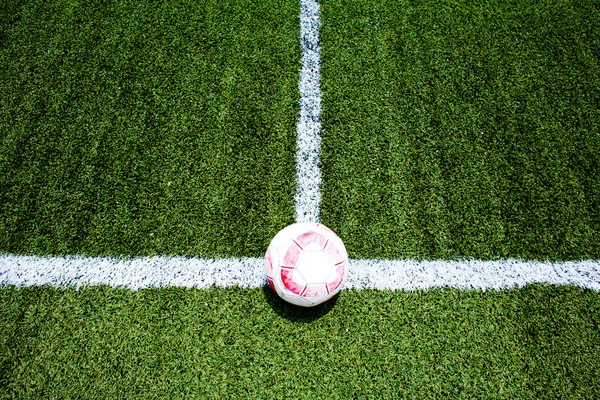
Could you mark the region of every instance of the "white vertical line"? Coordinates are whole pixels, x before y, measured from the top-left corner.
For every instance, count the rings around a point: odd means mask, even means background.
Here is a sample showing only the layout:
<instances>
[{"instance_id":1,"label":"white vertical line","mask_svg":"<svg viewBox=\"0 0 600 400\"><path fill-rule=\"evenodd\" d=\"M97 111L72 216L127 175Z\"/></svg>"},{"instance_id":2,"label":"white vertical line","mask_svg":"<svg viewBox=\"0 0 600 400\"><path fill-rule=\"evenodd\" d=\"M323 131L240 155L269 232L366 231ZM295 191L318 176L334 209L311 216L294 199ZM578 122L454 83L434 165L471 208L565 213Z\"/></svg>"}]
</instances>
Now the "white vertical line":
<instances>
[{"instance_id":1,"label":"white vertical line","mask_svg":"<svg viewBox=\"0 0 600 400\"><path fill-rule=\"evenodd\" d=\"M320 46L319 39L320 11L318 2L314 0L300 0L300 12L302 63L299 86L301 96L300 103L300 114L297 126L297 137L298 135L296 164L297 172L297 190L295 198L296 206L296 222L319 222L321 196L319 187L321 182L320 160L319 156L321 141L321 121L320 116L321 104L320 81Z\"/></svg>"}]
</instances>

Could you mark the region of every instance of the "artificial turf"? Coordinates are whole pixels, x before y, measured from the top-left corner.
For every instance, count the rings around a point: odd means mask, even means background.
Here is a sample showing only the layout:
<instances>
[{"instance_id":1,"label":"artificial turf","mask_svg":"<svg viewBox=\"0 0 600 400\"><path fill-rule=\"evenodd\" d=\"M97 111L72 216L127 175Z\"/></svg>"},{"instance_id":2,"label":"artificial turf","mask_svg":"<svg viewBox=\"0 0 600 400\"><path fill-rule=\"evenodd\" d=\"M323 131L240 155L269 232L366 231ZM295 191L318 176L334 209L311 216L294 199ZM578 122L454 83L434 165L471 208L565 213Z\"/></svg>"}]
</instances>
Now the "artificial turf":
<instances>
[{"instance_id":1,"label":"artificial turf","mask_svg":"<svg viewBox=\"0 0 600 400\"><path fill-rule=\"evenodd\" d=\"M299 34L297 1L210 0L202 2L6 0L0 8L0 253L71 254L128 256L181 254L207 257L261 255L275 232L293 221L295 130L298 108ZM599 9L595 1L485 1L322 1L323 177L323 220L340 234L352 257L474 258L600 258L599 77ZM314 309L298 309L283 303L268 289L213 288L209 290L170 288L133 291L102 286L76 289L1 287L0 292L0 398L397 398L594 398L600 396L600 295L580 288L532 285L503 291L343 291L335 301Z\"/></svg>"},{"instance_id":2,"label":"artificial turf","mask_svg":"<svg viewBox=\"0 0 600 400\"><path fill-rule=\"evenodd\" d=\"M300 54L298 18L299 4L294 0L256 2L251 0L167 1L26 0L2 2L0 13L0 252L36 254L135 255L257 256L263 253L273 235L294 218L296 120L298 115Z\"/></svg>"},{"instance_id":3,"label":"artificial turf","mask_svg":"<svg viewBox=\"0 0 600 400\"><path fill-rule=\"evenodd\" d=\"M268 289L243 290L238 288L204 290L169 288L137 291L96 287L77 290L42 287L0 290L0 398L308 398L594 398L600 395L600 295L577 288L536 285L504 291L462 291L453 289L410 292L398 291L343 291L334 303L315 309L297 309L283 303Z\"/></svg>"},{"instance_id":4,"label":"artificial turf","mask_svg":"<svg viewBox=\"0 0 600 400\"><path fill-rule=\"evenodd\" d=\"M539 2L524 0L457 1L322 0L321 44L322 48L323 132L322 160L323 180L322 220L341 235L352 257L439 259L471 258L494 259L513 257L536 260L600 259L600 31L600 7L596 0L555 0Z\"/></svg>"}]
</instances>

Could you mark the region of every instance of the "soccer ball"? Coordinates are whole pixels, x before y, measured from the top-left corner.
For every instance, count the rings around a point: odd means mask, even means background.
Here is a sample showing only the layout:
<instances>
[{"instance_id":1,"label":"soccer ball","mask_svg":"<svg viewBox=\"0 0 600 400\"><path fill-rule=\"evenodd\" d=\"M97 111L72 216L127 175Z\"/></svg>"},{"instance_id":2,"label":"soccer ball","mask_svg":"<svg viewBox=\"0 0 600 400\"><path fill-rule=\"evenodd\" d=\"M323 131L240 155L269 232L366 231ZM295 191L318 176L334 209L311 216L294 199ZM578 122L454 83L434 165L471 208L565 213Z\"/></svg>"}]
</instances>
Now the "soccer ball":
<instances>
[{"instance_id":1,"label":"soccer ball","mask_svg":"<svg viewBox=\"0 0 600 400\"><path fill-rule=\"evenodd\" d=\"M323 303L336 295L340 290L345 277L348 261L347 252L340 238L330 229L321 224L308 222L303 222L288 226L282 230L272 239L265 256L267 281L270 287L283 299L288 302L299 306L310 307Z\"/></svg>"}]
</instances>

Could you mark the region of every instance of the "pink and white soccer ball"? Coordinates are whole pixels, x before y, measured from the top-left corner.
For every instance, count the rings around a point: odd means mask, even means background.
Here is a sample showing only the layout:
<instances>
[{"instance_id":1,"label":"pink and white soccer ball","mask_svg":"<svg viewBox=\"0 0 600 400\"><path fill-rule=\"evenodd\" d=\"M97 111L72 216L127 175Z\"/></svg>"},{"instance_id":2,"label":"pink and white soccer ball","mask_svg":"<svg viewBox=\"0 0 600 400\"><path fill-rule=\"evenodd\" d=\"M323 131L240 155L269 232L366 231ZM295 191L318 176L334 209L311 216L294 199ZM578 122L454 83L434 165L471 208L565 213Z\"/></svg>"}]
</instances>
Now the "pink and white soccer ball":
<instances>
[{"instance_id":1,"label":"pink and white soccer ball","mask_svg":"<svg viewBox=\"0 0 600 400\"><path fill-rule=\"evenodd\" d=\"M265 256L267 281L271 288L283 299L298 306L311 307L322 303L334 297L340 290L344 281L348 265L348 258L346 250L342 241L332 230L321 224L308 222L302 222L288 226L275 235L269 246Z\"/></svg>"}]
</instances>

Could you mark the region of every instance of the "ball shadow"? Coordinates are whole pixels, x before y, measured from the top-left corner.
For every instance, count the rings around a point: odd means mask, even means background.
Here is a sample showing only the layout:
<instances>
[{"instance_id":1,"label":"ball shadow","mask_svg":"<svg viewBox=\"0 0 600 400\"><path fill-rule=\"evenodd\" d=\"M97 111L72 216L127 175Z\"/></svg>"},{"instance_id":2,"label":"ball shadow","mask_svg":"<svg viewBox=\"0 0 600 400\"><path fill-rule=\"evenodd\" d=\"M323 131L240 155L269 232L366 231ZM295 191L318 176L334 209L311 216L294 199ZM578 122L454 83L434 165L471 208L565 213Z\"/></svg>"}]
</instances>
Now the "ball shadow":
<instances>
[{"instance_id":1,"label":"ball shadow","mask_svg":"<svg viewBox=\"0 0 600 400\"><path fill-rule=\"evenodd\" d=\"M325 315L335 306L339 294L336 294L333 298L322 304L312 307L301 307L289 303L280 298L268 285L264 285L262 289L265 298L270 307L280 316L292 322L307 323L319 319Z\"/></svg>"}]
</instances>

